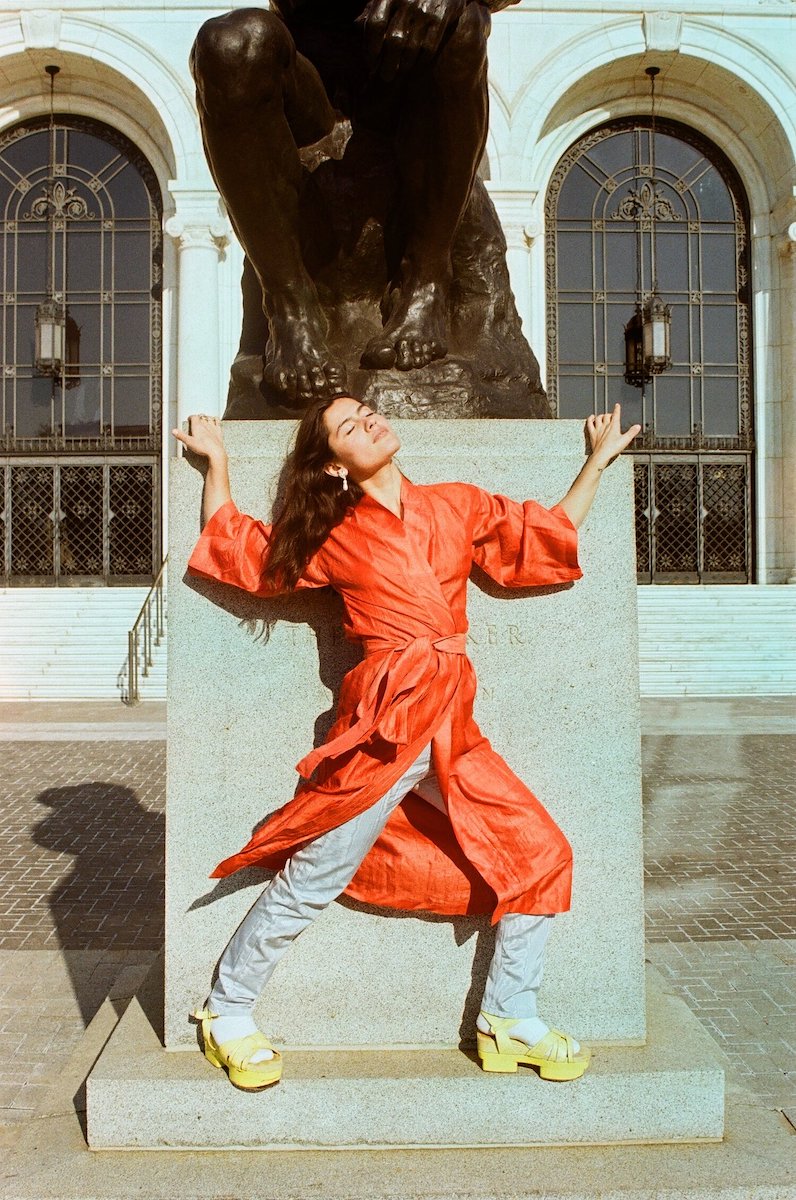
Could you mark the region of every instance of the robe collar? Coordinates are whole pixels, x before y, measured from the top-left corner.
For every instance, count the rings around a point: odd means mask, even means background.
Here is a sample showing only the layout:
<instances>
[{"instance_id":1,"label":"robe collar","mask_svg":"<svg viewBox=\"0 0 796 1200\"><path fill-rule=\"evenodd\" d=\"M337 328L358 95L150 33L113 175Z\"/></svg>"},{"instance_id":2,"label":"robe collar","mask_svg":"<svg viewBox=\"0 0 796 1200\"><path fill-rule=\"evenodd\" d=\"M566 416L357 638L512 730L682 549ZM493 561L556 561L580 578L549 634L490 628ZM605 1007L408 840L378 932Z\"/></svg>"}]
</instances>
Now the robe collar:
<instances>
[{"instance_id":1,"label":"robe collar","mask_svg":"<svg viewBox=\"0 0 796 1200\"><path fill-rule=\"evenodd\" d=\"M403 519L406 514L407 504L411 505L416 499L416 494L419 489L405 476L401 472L400 500L403 516L399 517L379 501L367 493L363 494L353 511L357 511L361 509L385 513L389 517L403 524Z\"/></svg>"}]
</instances>

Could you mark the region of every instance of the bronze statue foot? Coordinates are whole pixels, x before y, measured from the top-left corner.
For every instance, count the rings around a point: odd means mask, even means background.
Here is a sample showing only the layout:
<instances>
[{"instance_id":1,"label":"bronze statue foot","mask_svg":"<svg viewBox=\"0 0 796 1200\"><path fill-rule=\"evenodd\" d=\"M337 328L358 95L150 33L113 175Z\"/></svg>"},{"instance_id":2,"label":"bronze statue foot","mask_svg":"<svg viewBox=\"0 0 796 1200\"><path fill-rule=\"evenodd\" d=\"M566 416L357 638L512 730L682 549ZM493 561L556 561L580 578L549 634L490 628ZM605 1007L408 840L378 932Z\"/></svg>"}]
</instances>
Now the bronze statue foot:
<instances>
[{"instance_id":1,"label":"bronze statue foot","mask_svg":"<svg viewBox=\"0 0 796 1200\"><path fill-rule=\"evenodd\" d=\"M424 284L405 285L392 291L389 301L389 314L381 333L369 341L361 357L361 366L370 368L385 369L395 366L401 371L422 367L435 360L443 358L447 355L446 331L447 327L448 289L437 281Z\"/></svg>"},{"instance_id":2,"label":"bronze statue foot","mask_svg":"<svg viewBox=\"0 0 796 1200\"><path fill-rule=\"evenodd\" d=\"M281 402L289 407L303 408L314 399L332 397L346 394L346 372L344 364L330 355L323 336L313 323L296 318L277 321L272 316L270 338L264 361L263 382L281 395Z\"/></svg>"}]
</instances>

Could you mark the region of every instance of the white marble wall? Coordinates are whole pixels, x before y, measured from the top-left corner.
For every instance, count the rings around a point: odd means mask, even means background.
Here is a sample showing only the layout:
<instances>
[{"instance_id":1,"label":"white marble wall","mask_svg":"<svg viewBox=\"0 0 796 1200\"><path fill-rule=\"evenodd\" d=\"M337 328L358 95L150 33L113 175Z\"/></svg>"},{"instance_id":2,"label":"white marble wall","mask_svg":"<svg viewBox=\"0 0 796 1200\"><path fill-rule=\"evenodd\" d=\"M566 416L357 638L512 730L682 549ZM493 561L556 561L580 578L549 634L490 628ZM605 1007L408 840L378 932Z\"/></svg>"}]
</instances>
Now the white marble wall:
<instances>
[{"instance_id":1,"label":"white marble wall","mask_svg":"<svg viewBox=\"0 0 796 1200\"><path fill-rule=\"evenodd\" d=\"M546 189L558 159L582 132L605 120L648 109L646 65L660 65L658 113L691 124L716 141L736 165L751 200L758 453L758 580L777 583L796 578L796 421L793 385L796 332L793 319L796 126L796 16L789 0L729 0L716 4L647 0L642 9L623 0L607 6L600 0L525 0L495 17L490 47L492 112L488 150L491 190L507 233L512 280L526 331L544 369L545 351L543 206ZM167 260L166 429L191 409L223 410L228 365L238 340L240 252L232 242L204 161L186 58L200 22L230 6L195 0L175 0L161 7L140 6L132 0L40 0L0 14L0 131L22 117L47 110L46 62L57 61L59 109L92 115L124 130L148 155L161 183L171 244Z\"/></svg>"}]
</instances>

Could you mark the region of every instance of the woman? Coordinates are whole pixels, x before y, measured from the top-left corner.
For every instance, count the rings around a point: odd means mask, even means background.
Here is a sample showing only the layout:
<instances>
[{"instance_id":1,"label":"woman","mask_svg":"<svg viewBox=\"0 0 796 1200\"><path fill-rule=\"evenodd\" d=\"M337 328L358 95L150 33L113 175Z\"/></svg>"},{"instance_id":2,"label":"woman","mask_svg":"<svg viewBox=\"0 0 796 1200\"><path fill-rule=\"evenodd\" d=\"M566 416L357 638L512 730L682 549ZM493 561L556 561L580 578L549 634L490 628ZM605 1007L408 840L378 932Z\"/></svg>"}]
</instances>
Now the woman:
<instances>
[{"instance_id":1,"label":"woman","mask_svg":"<svg viewBox=\"0 0 796 1200\"><path fill-rule=\"evenodd\" d=\"M256 863L277 871L236 932L219 961L218 977L200 1019L206 1057L243 1090L258 1090L279 1080L283 1061L253 1021L253 1006L283 952L320 911L342 892L371 903L450 914L490 912L498 930L477 1029L478 1055L486 1071L516 1072L519 1064L535 1066L544 1079L577 1079L588 1067L590 1054L568 1035L549 1028L535 1009L551 915L569 909L572 865L569 843L540 803L493 750L472 719L475 677L465 651L467 581L473 561L504 587L568 583L579 578L576 531L592 504L603 469L637 436L639 425L622 434L619 408L586 421L592 453L562 501L549 511L532 501L520 504L466 484L412 485L393 461L400 442L385 418L350 396L316 402L302 418L288 465L285 501L273 527L239 513L232 500L219 420L201 415L190 418L190 433L173 432L188 450L206 459L202 534L188 564L191 572L267 597L299 588L332 586L345 600L347 635L364 646L364 658L342 682L337 720L325 742L297 765L304 781L293 800L271 816L242 850L216 867L215 878Z\"/></svg>"}]
</instances>

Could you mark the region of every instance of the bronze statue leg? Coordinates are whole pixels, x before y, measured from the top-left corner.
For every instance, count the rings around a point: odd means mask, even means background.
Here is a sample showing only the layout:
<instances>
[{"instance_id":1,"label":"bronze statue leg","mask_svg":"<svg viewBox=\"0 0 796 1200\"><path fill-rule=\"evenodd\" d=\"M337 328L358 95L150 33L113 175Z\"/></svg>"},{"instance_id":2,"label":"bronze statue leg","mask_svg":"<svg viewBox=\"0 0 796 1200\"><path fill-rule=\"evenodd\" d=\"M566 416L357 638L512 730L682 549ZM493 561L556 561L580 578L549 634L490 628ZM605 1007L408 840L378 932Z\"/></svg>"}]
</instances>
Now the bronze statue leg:
<instances>
[{"instance_id":1,"label":"bronze statue leg","mask_svg":"<svg viewBox=\"0 0 796 1200\"><path fill-rule=\"evenodd\" d=\"M395 141L402 186L401 208L406 226L400 278L387 299L383 332L369 342L362 356L363 366L396 367L404 371L446 356L449 294L452 274L451 249L484 148L488 125L487 61L486 45L490 24L489 12L478 2L469 3L457 25L428 68L416 64L406 86L406 99Z\"/></svg>"},{"instance_id":2,"label":"bronze statue leg","mask_svg":"<svg viewBox=\"0 0 796 1200\"><path fill-rule=\"evenodd\" d=\"M238 236L261 282L270 334L263 376L292 404L304 404L314 397L345 393L345 368L328 353L325 322L314 285L303 262L299 240L299 197L301 170L297 146L313 144L331 131L336 118L316 70L308 60L297 54L291 35L278 15L260 9L242 9L208 21L201 27L192 51L191 65L197 87L197 101L207 159Z\"/></svg>"}]
</instances>

